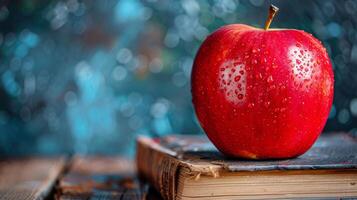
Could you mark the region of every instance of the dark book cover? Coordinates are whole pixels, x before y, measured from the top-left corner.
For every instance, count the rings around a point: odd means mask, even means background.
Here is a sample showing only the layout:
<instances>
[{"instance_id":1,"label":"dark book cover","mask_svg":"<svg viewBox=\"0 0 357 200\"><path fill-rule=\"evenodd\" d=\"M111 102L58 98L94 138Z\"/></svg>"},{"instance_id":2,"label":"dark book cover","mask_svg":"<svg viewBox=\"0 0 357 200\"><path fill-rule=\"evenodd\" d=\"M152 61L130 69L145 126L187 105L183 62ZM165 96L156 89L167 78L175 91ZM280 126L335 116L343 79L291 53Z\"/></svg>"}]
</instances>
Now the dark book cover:
<instances>
[{"instance_id":1,"label":"dark book cover","mask_svg":"<svg viewBox=\"0 0 357 200\"><path fill-rule=\"evenodd\" d=\"M193 163L198 162L205 162L220 166L229 171L244 171L267 170L291 170L314 169L348 169L357 168L357 139L345 133L336 133L332 134L322 134L317 141L308 152L296 158L281 160L272 160L260 161L237 159L226 157L218 151L208 139L206 136L196 136L174 135L158 139L156 139L157 143L168 151L170 151L173 156L183 160L189 160Z\"/></svg>"}]
</instances>

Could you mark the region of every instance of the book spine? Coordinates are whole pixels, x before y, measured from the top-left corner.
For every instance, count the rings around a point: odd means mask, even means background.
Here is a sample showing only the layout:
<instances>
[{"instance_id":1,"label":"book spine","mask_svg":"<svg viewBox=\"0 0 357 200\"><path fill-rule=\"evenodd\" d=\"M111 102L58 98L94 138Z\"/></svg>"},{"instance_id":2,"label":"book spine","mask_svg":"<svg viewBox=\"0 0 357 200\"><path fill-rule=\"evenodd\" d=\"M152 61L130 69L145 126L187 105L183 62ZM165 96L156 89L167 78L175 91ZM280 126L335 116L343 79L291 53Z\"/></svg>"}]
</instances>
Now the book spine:
<instances>
[{"instance_id":1,"label":"book spine","mask_svg":"<svg viewBox=\"0 0 357 200\"><path fill-rule=\"evenodd\" d=\"M179 167L179 162L172 156L159 150L159 147L155 148L155 144L145 138L139 138L137 142L137 148L136 161L139 175L149 181L160 193L163 198L168 200L172 200L176 199L177 189L177 182Z\"/></svg>"}]
</instances>

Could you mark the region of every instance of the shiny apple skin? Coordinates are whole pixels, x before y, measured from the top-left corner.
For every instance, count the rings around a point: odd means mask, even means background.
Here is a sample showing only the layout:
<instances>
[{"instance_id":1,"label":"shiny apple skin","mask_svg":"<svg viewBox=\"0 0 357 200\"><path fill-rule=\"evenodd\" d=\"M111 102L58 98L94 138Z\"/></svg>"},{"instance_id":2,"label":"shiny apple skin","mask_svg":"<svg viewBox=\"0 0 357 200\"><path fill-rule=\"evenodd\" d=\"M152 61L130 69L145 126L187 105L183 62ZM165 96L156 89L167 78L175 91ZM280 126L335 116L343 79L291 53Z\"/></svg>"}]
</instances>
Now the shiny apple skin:
<instances>
[{"instance_id":1,"label":"shiny apple skin","mask_svg":"<svg viewBox=\"0 0 357 200\"><path fill-rule=\"evenodd\" d=\"M228 156L252 159L278 159L296 157L307 151L313 144L320 134L327 120L333 99L333 93L334 77L330 60L326 51L320 41L304 31L289 29L263 30L240 24L223 26L208 36L199 49L194 62L191 79L193 103L200 124L209 138L220 151Z\"/></svg>"}]
</instances>

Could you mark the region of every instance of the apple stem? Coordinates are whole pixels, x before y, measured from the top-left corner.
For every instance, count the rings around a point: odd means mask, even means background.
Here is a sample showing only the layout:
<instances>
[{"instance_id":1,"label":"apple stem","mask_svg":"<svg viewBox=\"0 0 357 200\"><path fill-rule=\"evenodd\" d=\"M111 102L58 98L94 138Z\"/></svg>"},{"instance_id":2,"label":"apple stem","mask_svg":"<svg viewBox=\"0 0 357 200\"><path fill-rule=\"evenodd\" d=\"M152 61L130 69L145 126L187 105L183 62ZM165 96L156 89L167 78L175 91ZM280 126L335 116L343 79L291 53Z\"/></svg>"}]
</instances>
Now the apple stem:
<instances>
[{"instance_id":1,"label":"apple stem","mask_svg":"<svg viewBox=\"0 0 357 200\"><path fill-rule=\"evenodd\" d=\"M265 24L265 28L263 29L268 30L273 19L277 12L278 12L279 8L271 4L269 10L268 17Z\"/></svg>"}]
</instances>

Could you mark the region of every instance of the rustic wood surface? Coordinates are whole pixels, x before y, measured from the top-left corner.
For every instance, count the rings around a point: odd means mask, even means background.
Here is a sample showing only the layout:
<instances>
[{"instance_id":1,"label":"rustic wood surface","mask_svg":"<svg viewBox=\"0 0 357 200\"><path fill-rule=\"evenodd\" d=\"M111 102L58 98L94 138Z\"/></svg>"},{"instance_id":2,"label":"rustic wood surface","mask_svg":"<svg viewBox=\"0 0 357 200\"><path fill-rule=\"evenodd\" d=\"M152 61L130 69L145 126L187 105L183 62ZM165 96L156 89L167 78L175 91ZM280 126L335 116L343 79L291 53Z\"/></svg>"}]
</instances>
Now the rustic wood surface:
<instances>
[{"instance_id":1,"label":"rustic wood surface","mask_svg":"<svg viewBox=\"0 0 357 200\"><path fill-rule=\"evenodd\" d=\"M140 184L140 183L135 177L135 171L134 164L129 160L117 157L75 157L69 165L69 169L59 181L57 188L56 198L61 200L78 199L143 199L145 194L144 189Z\"/></svg>"},{"instance_id":2,"label":"rustic wood surface","mask_svg":"<svg viewBox=\"0 0 357 200\"><path fill-rule=\"evenodd\" d=\"M0 199L21 200L49 199L68 200L96 199L101 200L124 199L161 199L159 194L156 192L145 183L141 182L136 176L136 170L132 161L118 157L79 157L77 156L70 159L65 159L64 157L54 158L41 158L9 159L0 161Z\"/></svg>"},{"instance_id":3,"label":"rustic wood surface","mask_svg":"<svg viewBox=\"0 0 357 200\"><path fill-rule=\"evenodd\" d=\"M118 157L74 157L66 160L63 156L59 158L32 158L20 159L0 160L0 199L19 200L32 200L43 199L50 200L54 199L63 200L108 200L119 199L123 200L127 199L148 200L162 200L158 193L146 183L141 182L136 176L136 170L132 161Z\"/></svg>"},{"instance_id":4,"label":"rustic wood surface","mask_svg":"<svg viewBox=\"0 0 357 200\"><path fill-rule=\"evenodd\" d=\"M76 156L70 159L65 159L64 157L56 158L40 158L10 159L0 161L0 199L19 200L51 199L66 200L82 200L93 199L97 200L130 199L144 200L145 199L160 200L160 195L156 192L145 183L141 182L136 176L136 171L133 161L119 157L105 157L101 156L93 157L82 157Z\"/></svg>"},{"instance_id":5,"label":"rustic wood surface","mask_svg":"<svg viewBox=\"0 0 357 200\"><path fill-rule=\"evenodd\" d=\"M88 157L75 156L70 158L63 157L49 158L28 158L6 159L0 160L0 200L4 199L15 200L34 200L40 199L53 200L51 199L66 200L99 199L103 200L122 199L144 199L161 200L160 195L146 183L139 180L136 176L136 169L133 161L119 157L92 156ZM341 163L343 166L356 167L356 146L351 146L351 142L356 142L356 138L346 137L333 138L334 144L328 144L320 140L329 137L334 137L337 135L326 135L316 143L310 152L316 152L312 155L318 155L324 159L323 155L334 155L338 154L324 149L328 147L342 150L334 160L319 160L318 164L323 164L330 167L329 163ZM215 160L224 160L218 152L206 155L212 148L195 141L196 147L186 143L185 147L180 152L186 152L190 154L194 154L204 160L214 161ZM309 157L309 152L307 154L291 162L300 162L306 165L309 161L309 158L303 163L305 157ZM182 142L176 145L167 140L166 142L171 144L169 148L177 150ZM253 162L255 167L262 163L257 164L252 161L240 161L240 167ZM277 161L280 167L290 160ZM237 161L228 160L227 164ZM341 149L336 147L342 145ZM198 153L202 151L202 155Z\"/></svg>"},{"instance_id":6,"label":"rustic wood surface","mask_svg":"<svg viewBox=\"0 0 357 200\"><path fill-rule=\"evenodd\" d=\"M4 160L0 161L0 199L19 200L27 200L42 199L46 198L50 194L55 183L58 177L61 173L64 168L65 164L65 160L62 156L61 158L34 158L16 159Z\"/></svg>"}]
</instances>

